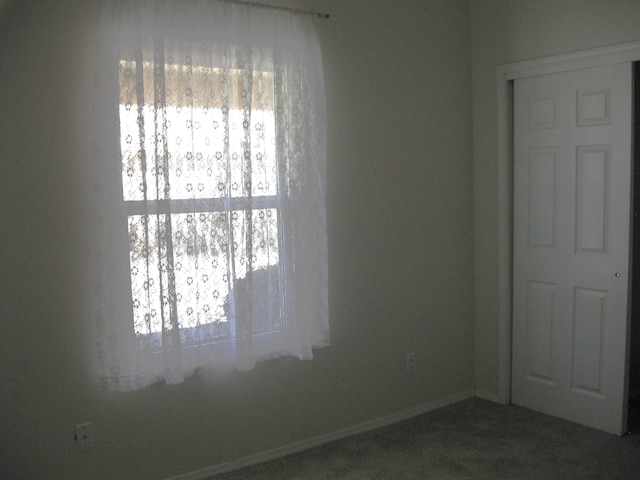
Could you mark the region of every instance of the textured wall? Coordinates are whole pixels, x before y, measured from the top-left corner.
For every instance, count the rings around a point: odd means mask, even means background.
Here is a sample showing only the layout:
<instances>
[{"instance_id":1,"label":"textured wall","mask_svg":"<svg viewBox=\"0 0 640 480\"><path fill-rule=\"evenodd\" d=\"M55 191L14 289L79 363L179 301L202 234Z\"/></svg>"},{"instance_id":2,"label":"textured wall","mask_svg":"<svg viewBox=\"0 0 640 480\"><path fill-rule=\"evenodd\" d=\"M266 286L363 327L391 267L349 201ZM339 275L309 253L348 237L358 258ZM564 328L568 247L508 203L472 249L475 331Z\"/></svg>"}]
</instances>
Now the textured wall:
<instances>
[{"instance_id":1,"label":"textured wall","mask_svg":"<svg viewBox=\"0 0 640 480\"><path fill-rule=\"evenodd\" d=\"M92 2L77 0L11 2L0 17L0 140L2 146L0 248L0 426L0 478L97 479L160 479L213 466L473 390L473 216L472 203L470 23L468 1L307 0L271 1L283 5L327 11L332 19L318 21L323 45L329 118L328 175L329 279L332 346L318 351L312 363L281 359L264 363L249 373L193 378L179 386L157 385L135 393L106 395L93 389L94 380L90 375L91 311L85 300L91 293L86 203L87 160L84 156L79 90L85 80L84 56L92 32ZM72 439L75 423L93 422L96 448L78 453ZM418 372L405 375L404 353L416 351Z\"/></svg>"}]
</instances>

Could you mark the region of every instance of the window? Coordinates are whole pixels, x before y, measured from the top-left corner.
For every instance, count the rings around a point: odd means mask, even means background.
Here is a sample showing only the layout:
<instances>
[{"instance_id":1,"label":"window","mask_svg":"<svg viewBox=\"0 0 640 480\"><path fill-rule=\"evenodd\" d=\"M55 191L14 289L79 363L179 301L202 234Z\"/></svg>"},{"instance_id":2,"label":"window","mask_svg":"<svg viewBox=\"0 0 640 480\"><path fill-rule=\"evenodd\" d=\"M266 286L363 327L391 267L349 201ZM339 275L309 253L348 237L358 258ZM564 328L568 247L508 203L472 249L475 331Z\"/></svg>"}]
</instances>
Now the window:
<instances>
[{"instance_id":1,"label":"window","mask_svg":"<svg viewBox=\"0 0 640 480\"><path fill-rule=\"evenodd\" d=\"M99 349L105 382L114 389L138 388L159 379L175 384L199 368L250 368L261 359L290 354L302 359L311 358L311 348L328 344L326 288L326 232L324 226L324 144L322 79L317 41L307 21L289 13L216 3L187 16L184 24L172 17L168 28L162 7L151 12L138 11L135 28L122 28L115 57L119 101L118 209L103 207L101 218L113 223L109 228L126 229L128 241L117 247L102 244L106 257L118 264L126 255L128 276L109 274L108 260L102 268L104 282L123 282L127 287L104 289L113 296L102 304L128 304L100 313ZM224 20L226 30L213 27ZM113 199L106 199L103 205L114 205Z\"/></svg>"},{"instance_id":2,"label":"window","mask_svg":"<svg viewBox=\"0 0 640 480\"><path fill-rule=\"evenodd\" d=\"M191 56L146 60L142 51L122 60L119 65L121 149L123 193L128 219L133 316L136 333L159 348L160 340L156 334L162 331L162 297L175 291L175 315L182 326L181 342L189 346L233 337L244 312L237 311L238 286L248 282L261 282L268 293L257 306L261 309L252 323L254 334L265 334L280 331L286 326L285 282L290 283L290 276L279 262L281 222L279 195L286 195L286 187L278 184L273 101L273 72L215 68L199 65ZM233 89L242 89L239 95L228 94Z\"/></svg>"}]
</instances>

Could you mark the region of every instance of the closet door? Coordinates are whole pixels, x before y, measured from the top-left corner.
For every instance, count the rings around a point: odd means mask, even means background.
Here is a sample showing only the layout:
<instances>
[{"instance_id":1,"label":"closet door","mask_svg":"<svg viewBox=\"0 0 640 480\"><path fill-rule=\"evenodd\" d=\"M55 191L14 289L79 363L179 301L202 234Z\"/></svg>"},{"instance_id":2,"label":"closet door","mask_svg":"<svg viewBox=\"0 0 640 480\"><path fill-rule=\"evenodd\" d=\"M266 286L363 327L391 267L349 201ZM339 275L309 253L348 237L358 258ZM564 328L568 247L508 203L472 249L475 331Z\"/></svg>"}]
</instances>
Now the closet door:
<instances>
[{"instance_id":1,"label":"closet door","mask_svg":"<svg viewBox=\"0 0 640 480\"><path fill-rule=\"evenodd\" d=\"M619 435L626 429L625 386L630 277L631 135L631 64L609 66L517 79L514 83L514 269L512 391L512 403Z\"/></svg>"}]
</instances>

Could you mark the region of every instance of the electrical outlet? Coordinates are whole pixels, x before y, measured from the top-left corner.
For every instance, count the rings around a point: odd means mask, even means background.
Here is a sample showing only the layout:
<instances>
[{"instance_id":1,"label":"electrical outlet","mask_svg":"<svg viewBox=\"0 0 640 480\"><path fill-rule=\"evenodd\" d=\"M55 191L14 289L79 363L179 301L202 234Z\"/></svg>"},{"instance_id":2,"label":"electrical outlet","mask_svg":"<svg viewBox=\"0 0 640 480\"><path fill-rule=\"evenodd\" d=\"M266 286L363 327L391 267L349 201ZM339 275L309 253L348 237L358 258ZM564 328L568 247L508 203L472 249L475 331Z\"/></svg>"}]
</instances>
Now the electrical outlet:
<instances>
[{"instance_id":1,"label":"electrical outlet","mask_svg":"<svg viewBox=\"0 0 640 480\"><path fill-rule=\"evenodd\" d=\"M405 357L406 369L407 373L412 374L410 373L415 373L416 369L416 354L414 353L407 353Z\"/></svg>"},{"instance_id":2,"label":"electrical outlet","mask_svg":"<svg viewBox=\"0 0 640 480\"><path fill-rule=\"evenodd\" d=\"M85 423L76 425L76 433L75 438L78 450L84 450L93 447L94 445L92 429L92 423Z\"/></svg>"}]
</instances>

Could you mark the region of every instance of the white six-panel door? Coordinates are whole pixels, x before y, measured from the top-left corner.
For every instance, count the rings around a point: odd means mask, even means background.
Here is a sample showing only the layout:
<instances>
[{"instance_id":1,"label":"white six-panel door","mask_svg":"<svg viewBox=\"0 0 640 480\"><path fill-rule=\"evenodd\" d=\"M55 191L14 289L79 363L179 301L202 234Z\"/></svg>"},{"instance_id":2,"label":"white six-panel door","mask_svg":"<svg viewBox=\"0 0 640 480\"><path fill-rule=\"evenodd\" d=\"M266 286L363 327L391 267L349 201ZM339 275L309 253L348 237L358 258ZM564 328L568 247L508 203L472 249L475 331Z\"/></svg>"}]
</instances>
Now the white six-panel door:
<instances>
[{"instance_id":1,"label":"white six-panel door","mask_svg":"<svg viewBox=\"0 0 640 480\"><path fill-rule=\"evenodd\" d=\"M616 434L621 434L626 426L625 395L629 278L631 155L631 64L614 65L514 80L514 263L512 403Z\"/></svg>"}]
</instances>

